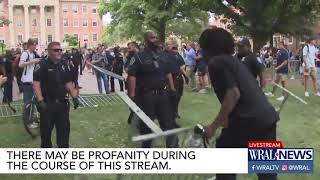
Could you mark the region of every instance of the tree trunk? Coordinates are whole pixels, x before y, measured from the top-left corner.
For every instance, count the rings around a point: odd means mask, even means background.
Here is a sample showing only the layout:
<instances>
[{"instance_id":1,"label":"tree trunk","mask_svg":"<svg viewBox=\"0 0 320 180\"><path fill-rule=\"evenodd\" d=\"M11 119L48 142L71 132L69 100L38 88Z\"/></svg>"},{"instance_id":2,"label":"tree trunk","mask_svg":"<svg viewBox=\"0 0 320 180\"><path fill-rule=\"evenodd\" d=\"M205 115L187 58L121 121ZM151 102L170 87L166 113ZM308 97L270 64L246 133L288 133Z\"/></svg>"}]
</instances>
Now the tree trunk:
<instances>
[{"instance_id":1,"label":"tree trunk","mask_svg":"<svg viewBox=\"0 0 320 180\"><path fill-rule=\"evenodd\" d=\"M273 35L271 35L269 40L270 46L270 48L273 48Z\"/></svg>"},{"instance_id":2,"label":"tree trunk","mask_svg":"<svg viewBox=\"0 0 320 180\"><path fill-rule=\"evenodd\" d=\"M166 31L166 21L165 19L161 19L159 23L157 31L158 31L159 39L161 43L165 43Z\"/></svg>"},{"instance_id":3,"label":"tree trunk","mask_svg":"<svg viewBox=\"0 0 320 180\"><path fill-rule=\"evenodd\" d=\"M262 39L261 37L254 35L250 36L252 37L253 43L253 53L255 54L259 53L261 48L264 46L268 39L268 38L263 37Z\"/></svg>"}]
</instances>

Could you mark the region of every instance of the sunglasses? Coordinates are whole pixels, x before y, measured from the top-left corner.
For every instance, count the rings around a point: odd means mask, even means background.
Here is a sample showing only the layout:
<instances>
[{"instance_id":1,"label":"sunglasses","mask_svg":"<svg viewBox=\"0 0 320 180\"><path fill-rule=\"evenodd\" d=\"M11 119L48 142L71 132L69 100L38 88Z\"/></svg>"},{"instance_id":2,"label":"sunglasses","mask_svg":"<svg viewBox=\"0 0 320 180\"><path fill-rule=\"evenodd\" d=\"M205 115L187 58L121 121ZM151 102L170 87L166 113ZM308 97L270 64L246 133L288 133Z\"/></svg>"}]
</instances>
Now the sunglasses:
<instances>
[{"instance_id":1,"label":"sunglasses","mask_svg":"<svg viewBox=\"0 0 320 180\"><path fill-rule=\"evenodd\" d=\"M60 49L48 49L53 51L56 52L62 52L64 50Z\"/></svg>"}]
</instances>

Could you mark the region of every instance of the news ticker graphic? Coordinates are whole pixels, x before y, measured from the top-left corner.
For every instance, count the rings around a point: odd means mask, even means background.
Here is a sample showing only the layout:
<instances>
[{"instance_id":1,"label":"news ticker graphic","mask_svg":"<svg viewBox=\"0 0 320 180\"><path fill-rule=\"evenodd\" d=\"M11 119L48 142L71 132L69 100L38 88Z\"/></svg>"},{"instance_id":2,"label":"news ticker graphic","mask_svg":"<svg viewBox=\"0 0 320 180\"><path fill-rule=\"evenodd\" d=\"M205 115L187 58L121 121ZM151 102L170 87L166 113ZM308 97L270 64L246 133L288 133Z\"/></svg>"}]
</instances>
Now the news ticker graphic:
<instances>
[{"instance_id":1,"label":"news ticker graphic","mask_svg":"<svg viewBox=\"0 0 320 180\"><path fill-rule=\"evenodd\" d=\"M150 149L132 148L108 148L104 149L100 148L81 148L59 149L45 149L37 148L33 149L29 148L22 149L14 148L10 149L4 148L0 149L0 174L98 174L203 174L230 173L234 174L261 173L313 173L313 149L294 149L272 148L265 146L261 146L261 141L260 144L254 144L255 148L225 148L183 149L179 148L175 149L154 148Z\"/></svg>"},{"instance_id":2,"label":"news ticker graphic","mask_svg":"<svg viewBox=\"0 0 320 180\"><path fill-rule=\"evenodd\" d=\"M281 141L269 141L259 142L248 142L248 173L276 173L280 174L287 173L285 174L292 173L296 174L301 173L313 173L313 149L311 148L298 149L288 148L283 148Z\"/></svg>"},{"instance_id":3,"label":"news ticker graphic","mask_svg":"<svg viewBox=\"0 0 320 180\"><path fill-rule=\"evenodd\" d=\"M22 149L0 149L0 174L34 174L38 173L45 174L204 174L227 173L234 173L241 174L248 173L248 153L246 148L232 149L218 149L214 148L210 149L171 149L157 148L146 149L134 148L104 149L94 148L88 149L84 148L56 149L43 149L39 148L29 149L28 148Z\"/></svg>"}]
</instances>

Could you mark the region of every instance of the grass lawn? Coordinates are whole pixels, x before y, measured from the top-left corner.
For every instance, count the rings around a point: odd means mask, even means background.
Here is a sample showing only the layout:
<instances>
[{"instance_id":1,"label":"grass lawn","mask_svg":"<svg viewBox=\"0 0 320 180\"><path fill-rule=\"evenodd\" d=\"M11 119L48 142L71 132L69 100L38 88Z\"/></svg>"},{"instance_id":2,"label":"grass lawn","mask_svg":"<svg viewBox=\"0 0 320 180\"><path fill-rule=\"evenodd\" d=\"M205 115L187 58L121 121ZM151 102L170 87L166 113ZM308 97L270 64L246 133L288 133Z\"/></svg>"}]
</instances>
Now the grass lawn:
<instances>
[{"instance_id":1,"label":"grass lawn","mask_svg":"<svg viewBox=\"0 0 320 180\"><path fill-rule=\"evenodd\" d=\"M128 109L125 105L119 105L90 109L82 109L75 111L71 110L71 135L70 143L72 147L81 148L117 148L134 147L135 145L130 142L130 137L132 133L131 128L127 125ZM279 180L320 180L320 174L320 98L316 97L310 97L307 99L308 105L304 105L290 97L281 114L281 119L278 125L278 139L282 141L285 147L296 148L314 148L315 153L314 170L314 174L310 175L279 175ZM204 94L192 93L186 92L183 97L180 109L180 113L182 117L178 122L184 126L194 125L198 123L207 124L213 119L219 109L219 104L213 93ZM13 148L23 148L39 147L39 138L35 139L30 138L23 129L22 123L19 118L14 118L10 119L0 119L0 147ZM95 180L116 179L116 175L34 175L0 175L0 180L44 180L50 180L93 179ZM302 87L292 86L288 88L302 97L303 92ZM239 175L239 180L250 180L257 179L255 175ZM153 176L144 175L146 176L137 176L133 179L154 179ZM174 179L187 179L187 176L174 176ZM269 99L276 106L280 105L274 98ZM163 176L162 179L172 179L171 176ZM191 179L199 179L194 177Z\"/></svg>"}]
</instances>

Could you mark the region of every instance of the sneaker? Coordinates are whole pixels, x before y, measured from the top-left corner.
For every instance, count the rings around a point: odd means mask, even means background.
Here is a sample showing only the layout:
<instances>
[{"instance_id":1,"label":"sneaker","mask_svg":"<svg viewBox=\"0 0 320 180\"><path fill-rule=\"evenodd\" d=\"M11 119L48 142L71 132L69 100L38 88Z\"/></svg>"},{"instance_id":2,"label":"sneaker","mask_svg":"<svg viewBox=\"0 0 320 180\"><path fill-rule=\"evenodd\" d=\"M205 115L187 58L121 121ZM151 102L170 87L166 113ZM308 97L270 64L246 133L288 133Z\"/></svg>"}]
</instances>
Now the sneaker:
<instances>
[{"instance_id":1,"label":"sneaker","mask_svg":"<svg viewBox=\"0 0 320 180\"><path fill-rule=\"evenodd\" d=\"M206 89L202 89L197 92L203 94L207 93L207 90Z\"/></svg>"},{"instance_id":2,"label":"sneaker","mask_svg":"<svg viewBox=\"0 0 320 180\"><path fill-rule=\"evenodd\" d=\"M305 96L308 97L309 97L309 93L307 92L305 92Z\"/></svg>"},{"instance_id":3,"label":"sneaker","mask_svg":"<svg viewBox=\"0 0 320 180\"><path fill-rule=\"evenodd\" d=\"M39 127L39 124L37 123L32 123L28 125L28 128L33 129L34 129Z\"/></svg>"},{"instance_id":4,"label":"sneaker","mask_svg":"<svg viewBox=\"0 0 320 180\"><path fill-rule=\"evenodd\" d=\"M284 100L284 96L282 96L276 99L279 101L283 101Z\"/></svg>"},{"instance_id":5,"label":"sneaker","mask_svg":"<svg viewBox=\"0 0 320 180\"><path fill-rule=\"evenodd\" d=\"M320 96L320 92L318 92L317 91L316 96Z\"/></svg>"},{"instance_id":6,"label":"sneaker","mask_svg":"<svg viewBox=\"0 0 320 180\"><path fill-rule=\"evenodd\" d=\"M274 97L273 93L272 92L268 92L266 93L265 94L265 95L270 97Z\"/></svg>"}]
</instances>

